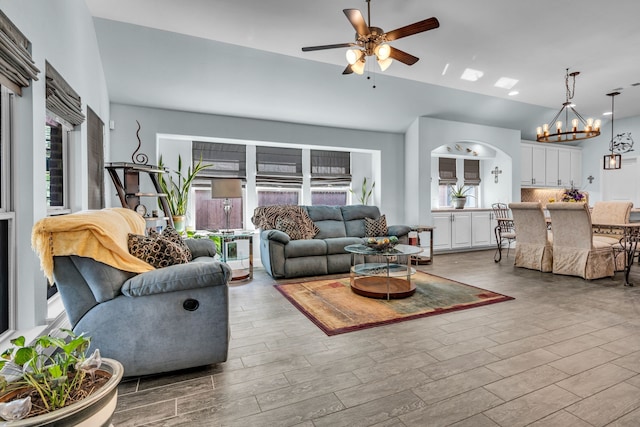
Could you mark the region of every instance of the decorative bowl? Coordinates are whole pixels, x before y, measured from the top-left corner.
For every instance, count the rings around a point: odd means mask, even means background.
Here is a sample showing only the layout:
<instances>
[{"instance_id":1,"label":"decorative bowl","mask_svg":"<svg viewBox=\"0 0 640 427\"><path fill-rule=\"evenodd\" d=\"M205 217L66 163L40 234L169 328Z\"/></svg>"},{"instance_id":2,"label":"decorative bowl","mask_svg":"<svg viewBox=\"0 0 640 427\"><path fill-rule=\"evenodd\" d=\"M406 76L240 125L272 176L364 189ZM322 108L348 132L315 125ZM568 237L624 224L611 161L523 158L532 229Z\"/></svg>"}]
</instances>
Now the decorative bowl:
<instances>
[{"instance_id":1,"label":"decorative bowl","mask_svg":"<svg viewBox=\"0 0 640 427\"><path fill-rule=\"evenodd\" d=\"M396 236L392 236L388 238L368 238L365 243L366 246L377 251L383 251L392 248L398 244L398 240Z\"/></svg>"}]
</instances>

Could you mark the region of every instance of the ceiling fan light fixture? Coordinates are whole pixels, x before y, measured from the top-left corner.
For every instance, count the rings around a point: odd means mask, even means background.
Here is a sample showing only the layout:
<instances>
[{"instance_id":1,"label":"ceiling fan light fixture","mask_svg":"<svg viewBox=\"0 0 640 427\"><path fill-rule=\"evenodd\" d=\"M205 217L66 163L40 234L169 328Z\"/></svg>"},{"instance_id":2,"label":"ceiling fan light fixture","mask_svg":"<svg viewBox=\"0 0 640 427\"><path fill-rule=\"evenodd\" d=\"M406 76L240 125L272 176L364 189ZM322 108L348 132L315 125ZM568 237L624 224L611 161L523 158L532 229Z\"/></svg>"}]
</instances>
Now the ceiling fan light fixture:
<instances>
[{"instance_id":1,"label":"ceiling fan light fixture","mask_svg":"<svg viewBox=\"0 0 640 427\"><path fill-rule=\"evenodd\" d=\"M359 75L361 75L364 73L365 63L364 59L362 59L357 61L353 64L351 64L351 68L353 72Z\"/></svg>"},{"instance_id":2,"label":"ceiling fan light fixture","mask_svg":"<svg viewBox=\"0 0 640 427\"><path fill-rule=\"evenodd\" d=\"M351 65L353 65L357 62L362 58L364 54L363 54L362 50L356 49L350 49L346 51L346 56L347 62Z\"/></svg>"},{"instance_id":3,"label":"ceiling fan light fixture","mask_svg":"<svg viewBox=\"0 0 640 427\"><path fill-rule=\"evenodd\" d=\"M383 72L392 64L393 60L391 58L387 58L383 60L380 59L377 61L380 68Z\"/></svg>"},{"instance_id":4,"label":"ceiling fan light fixture","mask_svg":"<svg viewBox=\"0 0 640 427\"><path fill-rule=\"evenodd\" d=\"M375 48L375 52L376 56L379 61L384 61L389 58L391 52L391 48L390 47L387 43L382 43Z\"/></svg>"}]
</instances>

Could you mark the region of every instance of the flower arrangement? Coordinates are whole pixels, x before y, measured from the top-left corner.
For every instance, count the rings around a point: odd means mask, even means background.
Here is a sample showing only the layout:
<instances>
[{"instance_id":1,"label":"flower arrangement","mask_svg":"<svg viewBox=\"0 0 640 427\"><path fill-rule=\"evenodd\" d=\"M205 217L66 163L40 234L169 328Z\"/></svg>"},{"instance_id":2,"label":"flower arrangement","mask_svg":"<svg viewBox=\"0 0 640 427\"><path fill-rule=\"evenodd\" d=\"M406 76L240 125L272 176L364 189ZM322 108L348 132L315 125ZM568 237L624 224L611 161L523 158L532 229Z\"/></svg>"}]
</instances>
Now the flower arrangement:
<instances>
[{"instance_id":1,"label":"flower arrangement","mask_svg":"<svg viewBox=\"0 0 640 427\"><path fill-rule=\"evenodd\" d=\"M586 198L584 194L577 189L572 187L571 189L566 189L562 197L562 201L565 202L585 202Z\"/></svg>"}]
</instances>

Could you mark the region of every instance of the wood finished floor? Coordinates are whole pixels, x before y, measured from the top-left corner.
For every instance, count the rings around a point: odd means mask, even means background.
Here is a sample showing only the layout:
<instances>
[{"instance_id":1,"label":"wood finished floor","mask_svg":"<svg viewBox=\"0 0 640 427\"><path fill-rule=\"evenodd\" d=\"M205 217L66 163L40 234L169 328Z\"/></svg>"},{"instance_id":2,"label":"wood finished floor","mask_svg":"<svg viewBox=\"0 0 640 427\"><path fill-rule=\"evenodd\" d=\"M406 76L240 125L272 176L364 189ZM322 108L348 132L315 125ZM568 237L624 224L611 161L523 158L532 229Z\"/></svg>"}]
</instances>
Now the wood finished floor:
<instances>
[{"instance_id":1,"label":"wood finished floor","mask_svg":"<svg viewBox=\"0 0 640 427\"><path fill-rule=\"evenodd\" d=\"M113 421L114 426L298 426L302 427L371 426L541 427L640 426L640 267L631 275L639 287L622 287L620 272L615 278L592 281L513 268L513 256L495 265L492 250L469 253L436 255L434 265L420 266L421 270L512 296L516 300L330 337L326 336L272 287L275 282L261 269L256 269L254 281L230 287L231 341L227 363L157 376L129 379L120 384L118 406Z\"/></svg>"}]
</instances>

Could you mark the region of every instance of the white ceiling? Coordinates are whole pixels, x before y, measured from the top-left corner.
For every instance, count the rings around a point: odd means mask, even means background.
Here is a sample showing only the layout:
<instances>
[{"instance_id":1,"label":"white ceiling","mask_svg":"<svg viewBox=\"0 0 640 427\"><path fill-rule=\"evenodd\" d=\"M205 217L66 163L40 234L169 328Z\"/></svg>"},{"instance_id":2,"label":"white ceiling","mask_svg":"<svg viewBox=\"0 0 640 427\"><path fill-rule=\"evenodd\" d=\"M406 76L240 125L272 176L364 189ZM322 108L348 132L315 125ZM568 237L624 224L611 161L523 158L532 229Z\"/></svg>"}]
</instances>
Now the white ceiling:
<instances>
[{"instance_id":1,"label":"white ceiling","mask_svg":"<svg viewBox=\"0 0 640 427\"><path fill-rule=\"evenodd\" d=\"M374 67L377 89L371 89L372 81L358 75L340 76L346 64L343 48L303 53L300 47L353 41L354 31L341 9L358 8L366 15L366 2L362 0L86 0L90 12L97 17L259 50L285 56L267 56L278 59L283 67L316 67L323 73L313 83L323 91L335 90L335 97L350 96L345 100L332 99L333 105L345 104L353 110L353 101L348 85L388 108L399 109L407 118L387 116L396 123L376 126L362 118L357 126L349 125L341 108L327 107L335 117L326 112L307 116L288 110L284 98L262 111L255 107L256 98L249 99L254 105L239 106L227 101L228 113L264 118L307 122L313 124L399 131L419 115L431 115L443 118L489 123L490 119L469 117L453 111L457 104L434 112L434 106L417 105L436 94L440 98L460 97L462 108L484 108L488 98L472 96L478 94L508 100L505 107L490 111L495 115L527 116L527 108L540 121L549 121L555 112L565 100L565 68L578 72L574 102L582 115L597 118L610 109L610 98L605 94L621 87L622 95L616 97L616 119L640 115L640 86L631 86L640 82L640 31L638 27L640 4L637 0L618 0L606 3L594 0L545 0L527 1L505 0L371 0L371 24L387 31L434 16L440 21L440 28L394 41L393 46L419 57L421 61L410 67L396 61L383 75ZM116 102L133 102L133 98L148 99L149 106L170 107L169 100L156 99L139 87L118 88L128 67L110 47L117 38L113 30L127 28L103 22L97 30L111 97ZM508 97L507 90L492 86L500 76L517 79L518 96ZM197 111L222 113L222 105L213 105L210 95L206 105L194 99L191 103ZM468 67L483 71L484 75L477 83L460 80L461 72ZM417 87L427 91L419 102L409 99ZM535 123L522 123L524 135L531 137L529 129ZM495 125L509 127L510 123L495 117ZM442 87L457 89L451 92L442 92ZM105 41L108 33L115 40ZM275 72L266 65L264 72ZM448 63L447 74L441 74Z\"/></svg>"}]
</instances>

